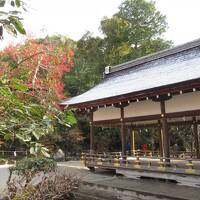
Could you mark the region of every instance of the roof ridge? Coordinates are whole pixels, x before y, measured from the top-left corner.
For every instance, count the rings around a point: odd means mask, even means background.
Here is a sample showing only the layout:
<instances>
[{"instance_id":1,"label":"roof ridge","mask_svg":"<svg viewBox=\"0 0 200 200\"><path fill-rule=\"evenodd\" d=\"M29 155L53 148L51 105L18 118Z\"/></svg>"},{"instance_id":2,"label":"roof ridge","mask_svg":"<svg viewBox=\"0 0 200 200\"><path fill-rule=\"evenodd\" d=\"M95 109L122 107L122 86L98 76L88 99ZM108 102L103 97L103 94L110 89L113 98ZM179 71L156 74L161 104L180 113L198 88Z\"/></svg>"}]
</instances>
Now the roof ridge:
<instances>
[{"instance_id":1,"label":"roof ridge","mask_svg":"<svg viewBox=\"0 0 200 200\"><path fill-rule=\"evenodd\" d=\"M152 61L169 56L174 54L188 50L196 47L200 46L200 38L195 40L194 40L177 46L160 51L138 58L134 60L129 61L121 64L110 67L109 73L108 75L113 73L116 72L130 68L138 65L146 63Z\"/></svg>"}]
</instances>

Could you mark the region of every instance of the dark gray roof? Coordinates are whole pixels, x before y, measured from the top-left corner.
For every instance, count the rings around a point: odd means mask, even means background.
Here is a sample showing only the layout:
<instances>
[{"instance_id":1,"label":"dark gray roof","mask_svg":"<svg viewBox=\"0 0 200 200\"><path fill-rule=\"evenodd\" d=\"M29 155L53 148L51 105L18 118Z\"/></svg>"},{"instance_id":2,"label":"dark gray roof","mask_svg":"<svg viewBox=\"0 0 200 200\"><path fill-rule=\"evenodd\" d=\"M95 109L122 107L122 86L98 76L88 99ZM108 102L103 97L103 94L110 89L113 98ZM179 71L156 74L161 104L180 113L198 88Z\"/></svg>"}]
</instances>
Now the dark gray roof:
<instances>
[{"instance_id":1,"label":"dark gray roof","mask_svg":"<svg viewBox=\"0 0 200 200\"><path fill-rule=\"evenodd\" d=\"M200 46L200 39L198 39L184 44L183 45L179 45L175 47L168 49L163 50L152 54L150 54L146 56L133 60L114 66L113 65L110 69L110 73L111 73L122 70L132 67L142 64L168 56L178 53Z\"/></svg>"},{"instance_id":2,"label":"dark gray roof","mask_svg":"<svg viewBox=\"0 0 200 200\"><path fill-rule=\"evenodd\" d=\"M167 50L159 52L155 54L148 56L116 66L111 68L111 73L106 76L101 83L96 86L88 91L80 95L67 100L61 102L61 105L72 105L90 102L94 102L98 100L105 99L113 97L132 93L151 89L192 80L199 79L200 77L200 39L192 42Z\"/></svg>"}]
</instances>

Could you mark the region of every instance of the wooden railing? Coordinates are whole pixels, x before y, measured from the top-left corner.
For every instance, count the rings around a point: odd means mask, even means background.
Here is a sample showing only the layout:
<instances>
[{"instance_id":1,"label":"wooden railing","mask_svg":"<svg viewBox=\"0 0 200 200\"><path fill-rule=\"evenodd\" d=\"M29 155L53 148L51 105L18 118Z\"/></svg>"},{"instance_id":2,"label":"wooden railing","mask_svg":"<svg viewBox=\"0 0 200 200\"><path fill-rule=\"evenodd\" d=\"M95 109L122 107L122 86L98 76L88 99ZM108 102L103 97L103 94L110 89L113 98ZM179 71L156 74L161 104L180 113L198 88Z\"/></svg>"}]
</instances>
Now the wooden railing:
<instances>
[{"instance_id":1,"label":"wooden railing","mask_svg":"<svg viewBox=\"0 0 200 200\"><path fill-rule=\"evenodd\" d=\"M160 156L160 151L153 151L149 150L145 151L141 150L136 150L134 151L127 151L127 155L139 156L148 157L155 157L159 158ZM196 158L195 152L187 151L171 151L170 154L170 158L180 158L185 159L192 158Z\"/></svg>"},{"instance_id":2,"label":"wooden railing","mask_svg":"<svg viewBox=\"0 0 200 200\"><path fill-rule=\"evenodd\" d=\"M138 156L140 157L159 158L161 157L160 152L161 151L154 151L148 150L144 151L139 149L138 150L128 151L126 151L126 155L129 156L134 156L134 157ZM174 158L187 159L195 159L196 157L195 152L187 151L171 151L170 154L170 158ZM121 152L95 152L96 154L100 154L105 155L103 154L109 155L107 154L112 155L120 155L121 157ZM85 152L83 153L89 153L89 151Z\"/></svg>"},{"instance_id":3,"label":"wooden railing","mask_svg":"<svg viewBox=\"0 0 200 200\"><path fill-rule=\"evenodd\" d=\"M28 155L28 151L14 151L0 150L0 158L3 157L8 157L6 158L13 157L24 157Z\"/></svg>"},{"instance_id":4,"label":"wooden railing","mask_svg":"<svg viewBox=\"0 0 200 200\"><path fill-rule=\"evenodd\" d=\"M135 152L135 156L131 156L127 155L122 157L122 156L121 152L99 153L82 153L81 159L84 164L89 168L100 167L98 168L113 169L119 169L117 168L126 169L133 169L153 171L167 171L165 172L170 173L189 174L200 175L200 160L189 158L188 159L182 158L172 158L160 157L156 152L152 153L148 152L137 152L139 151Z\"/></svg>"}]
</instances>

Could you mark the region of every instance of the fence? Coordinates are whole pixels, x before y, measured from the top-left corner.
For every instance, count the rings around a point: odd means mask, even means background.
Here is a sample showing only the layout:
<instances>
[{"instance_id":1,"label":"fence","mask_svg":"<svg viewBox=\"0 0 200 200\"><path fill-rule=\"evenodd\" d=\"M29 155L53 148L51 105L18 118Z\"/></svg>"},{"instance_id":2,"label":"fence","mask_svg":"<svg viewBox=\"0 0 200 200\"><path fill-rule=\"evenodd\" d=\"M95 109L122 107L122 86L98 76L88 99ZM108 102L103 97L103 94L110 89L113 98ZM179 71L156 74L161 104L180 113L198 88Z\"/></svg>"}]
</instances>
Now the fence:
<instances>
[{"instance_id":1,"label":"fence","mask_svg":"<svg viewBox=\"0 0 200 200\"><path fill-rule=\"evenodd\" d=\"M168 158L164 157L156 156L151 153L149 157L146 151L141 157L141 152L137 153L135 156L131 156L127 155L122 157L122 156L121 152L112 152L108 153L82 153L81 159L85 165L86 166L90 168L99 167L99 168L112 169L122 168L123 169L134 169L141 170L165 172L170 173L187 174L200 175L200 160L189 158L188 159L184 158Z\"/></svg>"}]
</instances>

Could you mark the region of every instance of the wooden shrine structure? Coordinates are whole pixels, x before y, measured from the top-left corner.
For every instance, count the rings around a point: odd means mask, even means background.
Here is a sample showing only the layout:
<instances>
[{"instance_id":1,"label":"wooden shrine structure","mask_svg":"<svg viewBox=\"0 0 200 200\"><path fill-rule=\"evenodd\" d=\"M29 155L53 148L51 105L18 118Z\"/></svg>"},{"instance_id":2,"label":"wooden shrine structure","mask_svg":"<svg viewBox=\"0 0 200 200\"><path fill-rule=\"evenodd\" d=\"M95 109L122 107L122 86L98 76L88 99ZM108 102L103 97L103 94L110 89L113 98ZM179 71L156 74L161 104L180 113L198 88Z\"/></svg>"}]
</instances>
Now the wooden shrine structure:
<instances>
[{"instance_id":1,"label":"wooden shrine structure","mask_svg":"<svg viewBox=\"0 0 200 200\"><path fill-rule=\"evenodd\" d=\"M163 175L163 168L166 173L179 174L190 174L200 177L200 155L198 126L200 123L200 40L197 40L169 49L112 67L105 67L104 78L101 83L88 91L78 96L63 101L60 104L66 108L78 109L80 111L86 111L90 113L90 153L85 156L85 162L88 167L101 167L108 168L135 169L137 172L139 169L156 172L161 170ZM135 129L146 127L157 127L160 133L160 151L156 159L159 159L156 165L152 159L140 159L136 153L132 142L132 161L126 154L126 130L130 131L133 138ZM181 170L173 170L178 168L180 162L171 158L170 151L170 143L169 126L180 125L186 124L192 126L195 149L195 155L191 158L185 160L184 168L182 164ZM107 125L116 126L120 128L121 138L121 151L117 157L111 153L108 155L103 154L101 155L94 151L94 126L105 126ZM140 164L146 162L144 169ZM158 168L153 168L154 164Z\"/></svg>"}]
</instances>

